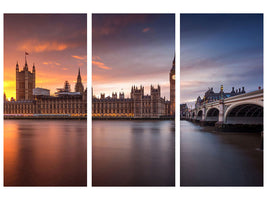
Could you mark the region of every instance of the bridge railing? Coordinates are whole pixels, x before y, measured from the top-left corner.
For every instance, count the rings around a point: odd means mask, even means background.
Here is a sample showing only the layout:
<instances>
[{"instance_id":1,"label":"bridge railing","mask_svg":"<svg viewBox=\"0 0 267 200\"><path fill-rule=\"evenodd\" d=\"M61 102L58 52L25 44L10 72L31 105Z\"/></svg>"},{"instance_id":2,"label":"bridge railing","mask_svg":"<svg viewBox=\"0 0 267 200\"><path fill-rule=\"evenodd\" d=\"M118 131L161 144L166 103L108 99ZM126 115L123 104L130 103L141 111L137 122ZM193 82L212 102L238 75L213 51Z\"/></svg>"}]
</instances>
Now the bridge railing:
<instances>
[{"instance_id":1,"label":"bridge railing","mask_svg":"<svg viewBox=\"0 0 267 200\"><path fill-rule=\"evenodd\" d=\"M263 94L263 89L258 90L247 93L241 94L234 96L226 98L225 101L234 100L235 99L247 97L256 95L261 94Z\"/></svg>"}]
</instances>

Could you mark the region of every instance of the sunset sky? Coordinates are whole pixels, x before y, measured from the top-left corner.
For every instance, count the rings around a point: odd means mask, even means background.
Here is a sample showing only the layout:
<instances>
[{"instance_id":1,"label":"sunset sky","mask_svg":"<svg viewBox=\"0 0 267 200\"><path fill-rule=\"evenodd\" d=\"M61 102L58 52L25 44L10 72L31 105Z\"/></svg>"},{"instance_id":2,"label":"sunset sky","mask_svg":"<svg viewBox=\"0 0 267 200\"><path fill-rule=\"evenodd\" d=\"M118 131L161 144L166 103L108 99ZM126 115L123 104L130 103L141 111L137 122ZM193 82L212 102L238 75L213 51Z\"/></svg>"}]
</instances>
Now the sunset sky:
<instances>
[{"instance_id":1,"label":"sunset sky","mask_svg":"<svg viewBox=\"0 0 267 200\"><path fill-rule=\"evenodd\" d=\"M4 14L4 91L9 99L16 96L16 87L15 83L16 75L16 64L18 60L20 71L24 67L25 61L25 51L29 53L27 60L30 72L34 62L36 69L36 87L40 87L50 89L50 94L53 94L56 90L56 88L62 88L66 80L68 80L71 86L71 91L74 91L78 70L80 67L82 80L85 88L87 87L87 18L86 14Z\"/></svg>"},{"instance_id":2,"label":"sunset sky","mask_svg":"<svg viewBox=\"0 0 267 200\"><path fill-rule=\"evenodd\" d=\"M224 85L224 92L230 92L232 87L238 88L245 87L246 92L257 90L259 86L263 87L263 15L259 14L180 14L180 35L181 39L180 57L181 63L180 70L181 98L181 103L189 102L194 103L199 96L203 97L208 88L213 87L215 93L220 91L220 85Z\"/></svg>"},{"instance_id":3,"label":"sunset sky","mask_svg":"<svg viewBox=\"0 0 267 200\"><path fill-rule=\"evenodd\" d=\"M175 14L152 14L148 15L138 14L93 14L92 21L92 79L94 94L99 97L102 92L107 96L112 94L112 92L124 92L126 97L129 97L131 86L136 85L139 87L141 85L145 86L145 94L150 94L150 85L161 85L161 97L165 96L169 100L169 72L171 68L175 52Z\"/></svg>"}]
</instances>

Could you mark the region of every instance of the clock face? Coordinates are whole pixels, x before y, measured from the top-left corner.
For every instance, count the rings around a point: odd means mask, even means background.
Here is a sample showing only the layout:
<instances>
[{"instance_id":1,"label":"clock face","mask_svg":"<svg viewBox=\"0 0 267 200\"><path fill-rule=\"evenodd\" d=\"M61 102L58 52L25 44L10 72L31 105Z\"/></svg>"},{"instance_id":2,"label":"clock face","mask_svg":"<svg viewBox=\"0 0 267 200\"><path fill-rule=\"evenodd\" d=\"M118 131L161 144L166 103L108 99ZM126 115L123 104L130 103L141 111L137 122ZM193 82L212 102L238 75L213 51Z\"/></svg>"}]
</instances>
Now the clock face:
<instances>
[{"instance_id":1,"label":"clock face","mask_svg":"<svg viewBox=\"0 0 267 200\"><path fill-rule=\"evenodd\" d=\"M172 79L175 80L175 75L172 75Z\"/></svg>"}]
</instances>

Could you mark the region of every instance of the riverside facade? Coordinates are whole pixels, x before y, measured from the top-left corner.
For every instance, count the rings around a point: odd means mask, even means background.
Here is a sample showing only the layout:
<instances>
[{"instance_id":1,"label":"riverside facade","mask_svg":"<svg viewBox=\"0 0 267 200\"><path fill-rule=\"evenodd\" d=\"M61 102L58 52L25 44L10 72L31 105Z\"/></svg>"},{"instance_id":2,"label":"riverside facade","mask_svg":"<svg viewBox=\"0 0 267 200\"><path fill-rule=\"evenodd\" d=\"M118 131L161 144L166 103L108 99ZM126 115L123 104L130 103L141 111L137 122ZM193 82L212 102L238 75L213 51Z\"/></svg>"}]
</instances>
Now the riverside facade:
<instances>
[{"instance_id":1,"label":"riverside facade","mask_svg":"<svg viewBox=\"0 0 267 200\"><path fill-rule=\"evenodd\" d=\"M119 93L119 97L116 93L112 93L112 96L105 97L105 94L101 94L99 99L93 95L92 102L92 117L95 118L160 118L169 117L174 118L175 114L175 60L174 58L172 65L169 75L170 89L170 101L166 100L161 97L161 89L159 85L155 87L151 85L150 90L150 95L145 95L143 86L138 87L136 86L132 86L130 96L130 98L125 98L123 93Z\"/></svg>"}]
</instances>

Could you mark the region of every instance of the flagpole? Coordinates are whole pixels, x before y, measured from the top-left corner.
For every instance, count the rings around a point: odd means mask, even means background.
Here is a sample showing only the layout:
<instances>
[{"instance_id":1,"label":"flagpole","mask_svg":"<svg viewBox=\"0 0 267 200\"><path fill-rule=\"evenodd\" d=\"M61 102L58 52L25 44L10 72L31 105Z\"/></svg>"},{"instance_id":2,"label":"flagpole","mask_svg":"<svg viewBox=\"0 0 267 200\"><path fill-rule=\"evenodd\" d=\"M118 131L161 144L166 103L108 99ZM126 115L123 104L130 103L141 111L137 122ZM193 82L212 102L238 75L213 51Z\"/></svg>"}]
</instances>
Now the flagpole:
<instances>
[{"instance_id":1,"label":"flagpole","mask_svg":"<svg viewBox=\"0 0 267 200\"><path fill-rule=\"evenodd\" d=\"M28 54L25 49L25 64L27 64L27 56Z\"/></svg>"},{"instance_id":2,"label":"flagpole","mask_svg":"<svg viewBox=\"0 0 267 200\"><path fill-rule=\"evenodd\" d=\"M26 52L26 49L25 51L25 65L27 63L26 56L30 54Z\"/></svg>"}]
</instances>

